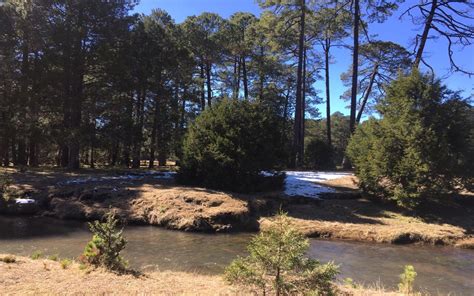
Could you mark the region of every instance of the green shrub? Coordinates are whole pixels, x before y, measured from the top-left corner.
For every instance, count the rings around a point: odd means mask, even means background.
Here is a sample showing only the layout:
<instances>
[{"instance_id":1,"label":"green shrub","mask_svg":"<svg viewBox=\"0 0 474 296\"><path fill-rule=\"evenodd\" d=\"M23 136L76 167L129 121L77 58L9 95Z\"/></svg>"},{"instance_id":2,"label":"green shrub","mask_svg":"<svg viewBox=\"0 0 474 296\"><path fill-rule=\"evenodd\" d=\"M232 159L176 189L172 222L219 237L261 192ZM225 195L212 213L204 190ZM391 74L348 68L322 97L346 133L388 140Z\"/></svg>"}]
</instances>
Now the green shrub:
<instances>
[{"instance_id":1,"label":"green shrub","mask_svg":"<svg viewBox=\"0 0 474 296\"><path fill-rule=\"evenodd\" d=\"M30 257L31 257L31 259L35 260L39 259L43 257L43 253L40 251L34 251Z\"/></svg>"},{"instance_id":2,"label":"green shrub","mask_svg":"<svg viewBox=\"0 0 474 296\"><path fill-rule=\"evenodd\" d=\"M266 177L259 174L264 170L271 170L277 168L279 164L286 161L287 157L284 143L285 133L283 132L284 120L275 115L270 109L257 102L241 101L224 99L224 100L203 112L188 130L183 145L183 155L177 181L185 184L206 186L210 188L223 189L241 192L272 190L283 186L284 175L273 177Z\"/></svg>"},{"instance_id":3,"label":"green shrub","mask_svg":"<svg viewBox=\"0 0 474 296\"><path fill-rule=\"evenodd\" d=\"M309 247L309 241L292 227L286 215L281 214L276 217L274 224L268 230L264 230L258 235L253 238L248 247L249 257L235 259L226 269L224 278L232 284L239 284L252 287L261 290L263 295L269 292L279 295L293 294L298 295L314 293L314 294L333 295L333 282L338 272L338 267L332 263L322 264L315 260L306 258L305 254Z\"/></svg>"},{"instance_id":4,"label":"green shrub","mask_svg":"<svg viewBox=\"0 0 474 296\"><path fill-rule=\"evenodd\" d=\"M72 263L73 262L69 259L62 259L60 262L61 268L63 269L67 269Z\"/></svg>"},{"instance_id":5,"label":"green shrub","mask_svg":"<svg viewBox=\"0 0 474 296\"><path fill-rule=\"evenodd\" d=\"M117 228L118 221L115 217L114 213L111 211L104 216L105 222L95 221L89 224L90 231L93 233L92 241L88 242L84 250L84 252L81 258L82 263L83 263L97 267L102 266L110 270L117 271L123 271L126 267L127 263L119 253L125 248L126 242L123 236L123 229Z\"/></svg>"},{"instance_id":6,"label":"green shrub","mask_svg":"<svg viewBox=\"0 0 474 296\"><path fill-rule=\"evenodd\" d=\"M12 255L7 255L3 257L0 257L0 262L3 262L8 264L15 263L16 261L16 257Z\"/></svg>"},{"instance_id":7,"label":"green shrub","mask_svg":"<svg viewBox=\"0 0 474 296\"><path fill-rule=\"evenodd\" d=\"M412 265L406 265L404 268L404 273L400 275L400 280L401 280L398 286L401 293L408 294L413 294L414 290L413 286L417 275L417 273Z\"/></svg>"},{"instance_id":8,"label":"green shrub","mask_svg":"<svg viewBox=\"0 0 474 296\"><path fill-rule=\"evenodd\" d=\"M48 256L48 259L54 261L58 261L59 259L59 255L57 254L52 255Z\"/></svg>"},{"instance_id":9,"label":"green shrub","mask_svg":"<svg viewBox=\"0 0 474 296\"><path fill-rule=\"evenodd\" d=\"M307 145L306 145L304 158L305 162L305 166L312 169L330 169L334 168L334 166L331 147L324 141L320 139L314 138L309 141Z\"/></svg>"},{"instance_id":10,"label":"green shrub","mask_svg":"<svg viewBox=\"0 0 474 296\"><path fill-rule=\"evenodd\" d=\"M348 145L347 152L355 168L362 189L371 194L389 197L397 201L401 206L410 207L416 206L424 198L450 192L455 189L466 188L473 182L474 170L474 130L473 109L455 93L449 91L430 76L415 72L411 76L398 78L388 87L386 97L376 106L381 114L381 119L370 119L357 128Z\"/></svg>"}]
</instances>

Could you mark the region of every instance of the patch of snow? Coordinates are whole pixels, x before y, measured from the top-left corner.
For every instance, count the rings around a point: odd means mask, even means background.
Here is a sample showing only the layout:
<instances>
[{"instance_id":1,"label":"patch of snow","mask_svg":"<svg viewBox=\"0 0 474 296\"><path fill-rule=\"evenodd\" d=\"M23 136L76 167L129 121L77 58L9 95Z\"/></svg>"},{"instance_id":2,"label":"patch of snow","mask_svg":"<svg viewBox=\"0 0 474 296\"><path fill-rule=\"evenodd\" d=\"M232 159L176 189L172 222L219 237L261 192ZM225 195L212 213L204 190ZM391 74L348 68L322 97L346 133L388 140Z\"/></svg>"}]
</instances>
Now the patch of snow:
<instances>
[{"instance_id":1,"label":"patch of snow","mask_svg":"<svg viewBox=\"0 0 474 296\"><path fill-rule=\"evenodd\" d=\"M57 183L57 185L83 184L103 181L116 180L140 180L144 178L144 176L153 176L157 179L171 179L175 177L176 172L167 172L151 171L146 172L142 172L132 173L126 175L112 176L92 177L88 177L69 180Z\"/></svg>"},{"instance_id":2,"label":"patch of snow","mask_svg":"<svg viewBox=\"0 0 474 296\"><path fill-rule=\"evenodd\" d=\"M176 173L177 172L164 172L160 173L154 176L155 179L173 179L175 177Z\"/></svg>"},{"instance_id":3,"label":"patch of snow","mask_svg":"<svg viewBox=\"0 0 474 296\"><path fill-rule=\"evenodd\" d=\"M15 203L18 204L30 204L35 203L37 202L33 199L27 198L17 198L16 200L15 198Z\"/></svg>"},{"instance_id":4,"label":"patch of snow","mask_svg":"<svg viewBox=\"0 0 474 296\"><path fill-rule=\"evenodd\" d=\"M298 171L286 171L285 188L285 194L288 196L295 196L308 197L318 199L320 193L331 193L336 191L334 189L326 186L315 184L314 182L336 179L345 176L350 176L350 173L328 172L320 172Z\"/></svg>"},{"instance_id":5,"label":"patch of snow","mask_svg":"<svg viewBox=\"0 0 474 296\"><path fill-rule=\"evenodd\" d=\"M277 172L269 171L261 171L260 174L261 175L265 177L271 177L275 175L276 173Z\"/></svg>"}]
</instances>

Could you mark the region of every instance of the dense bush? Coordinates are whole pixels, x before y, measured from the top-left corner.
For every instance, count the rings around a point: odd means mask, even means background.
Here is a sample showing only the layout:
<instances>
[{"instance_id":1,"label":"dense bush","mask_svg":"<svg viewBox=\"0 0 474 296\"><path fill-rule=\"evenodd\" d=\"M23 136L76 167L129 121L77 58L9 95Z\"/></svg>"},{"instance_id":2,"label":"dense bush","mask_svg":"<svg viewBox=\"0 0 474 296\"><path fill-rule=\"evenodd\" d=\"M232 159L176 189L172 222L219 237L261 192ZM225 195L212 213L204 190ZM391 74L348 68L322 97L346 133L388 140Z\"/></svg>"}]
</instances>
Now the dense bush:
<instances>
[{"instance_id":1,"label":"dense bush","mask_svg":"<svg viewBox=\"0 0 474 296\"><path fill-rule=\"evenodd\" d=\"M305 167L313 169L330 169L334 168L333 157L333 153L332 148L328 145L326 141L320 139L314 138L307 143L305 150Z\"/></svg>"},{"instance_id":2,"label":"dense bush","mask_svg":"<svg viewBox=\"0 0 474 296\"><path fill-rule=\"evenodd\" d=\"M92 265L96 267L101 266L114 271L123 271L127 264L120 253L125 247L126 241L123 237L123 230L117 227L118 221L115 217L114 213L111 211L105 215L105 222L95 221L89 224L90 231L93 233L93 238L85 247L81 260L85 263Z\"/></svg>"},{"instance_id":3,"label":"dense bush","mask_svg":"<svg viewBox=\"0 0 474 296\"><path fill-rule=\"evenodd\" d=\"M474 124L472 107L457 94L448 90L432 77L415 72L411 76L398 78L387 89L387 94L377 107L381 115L381 120L371 119L361 125L352 137L348 147L348 154L354 165L363 189L377 195L384 195L394 199L402 206L416 206L423 198L472 186L473 182L474 148Z\"/></svg>"},{"instance_id":4,"label":"dense bush","mask_svg":"<svg viewBox=\"0 0 474 296\"><path fill-rule=\"evenodd\" d=\"M203 112L189 129L185 137L183 148L183 155L178 176L179 181L186 184L199 185L211 188L224 189L242 192L260 191L277 188L283 185L284 176L268 177L259 174L264 170L269 170L277 168L279 163L287 160L284 142L284 121L268 108L257 102L230 100L224 100Z\"/></svg>"},{"instance_id":5,"label":"dense bush","mask_svg":"<svg viewBox=\"0 0 474 296\"><path fill-rule=\"evenodd\" d=\"M276 218L272 226L253 238L248 247L249 257L235 259L225 271L225 278L232 284L238 284L259 289L263 296L267 294L286 295L333 295L333 282L338 272L338 267L332 263L322 264L315 260L304 257L309 247L309 240L291 226L289 219L286 215L280 214Z\"/></svg>"}]
</instances>

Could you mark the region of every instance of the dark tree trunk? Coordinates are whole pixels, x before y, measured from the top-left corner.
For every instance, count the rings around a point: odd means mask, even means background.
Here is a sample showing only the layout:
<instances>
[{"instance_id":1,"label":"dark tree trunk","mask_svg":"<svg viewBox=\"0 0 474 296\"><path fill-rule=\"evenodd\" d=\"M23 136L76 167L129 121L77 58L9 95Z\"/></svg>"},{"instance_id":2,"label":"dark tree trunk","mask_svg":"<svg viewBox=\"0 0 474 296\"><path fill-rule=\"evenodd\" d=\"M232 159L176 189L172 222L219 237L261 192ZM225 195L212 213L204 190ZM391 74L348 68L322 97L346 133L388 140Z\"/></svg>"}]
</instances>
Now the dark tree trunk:
<instances>
[{"instance_id":1,"label":"dark tree trunk","mask_svg":"<svg viewBox=\"0 0 474 296\"><path fill-rule=\"evenodd\" d=\"M423 34L422 32L420 43L417 51L416 56L414 63L413 68L418 68L420 63L421 63L424 49L427 41L430 29L431 29L432 23L437 6L437 4L438 0L432 0L431 8L426 21L424 25Z\"/></svg>"},{"instance_id":2,"label":"dark tree trunk","mask_svg":"<svg viewBox=\"0 0 474 296\"><path fill-rule=\"evenodd\" d=\"M212 107L212 97L211 78L211 71L212 65L209 61L207 64L206 62L206 75L207 93L208 108Z\"/></svg>"},{"instance_id":3,"label":"dark tree trunk","mask_svg":"<svg viewBox=\"0 0 474 296\"><path fill-rule=\"evenodd\" d=\"M232 95L233 99L237 99L239 98L240 78L241 64L240 57L236 56L234 58L234 68L233 87L233 93Z\"/></svg>"},{"instance_id":4,"label":"dark tree trunk","mask_svg":"<svg viewBox=\"0 0 474 296\"><path fill-rule=\"evenodd\" d=\"M21 86L20 103L22 107L27 106L29 99L29 69L29 29L24 25L23 30L22 60L21 67ZM15 164L26 166L28 161L27 156L27 149L26 140L24 136L26 132L26 122L21 122L18 126L20 129L20 133L18 137L17 163ZM25 109L21 115L23 118L27 116Z\"/></svg>"},{"instance_id":5,"label":"dark tree trunk","mask_svg":"<svg viewBox=\"0 0 474 296\"><path fill-rule=\"evenodd\" d=\"M295 120L294 125L293 149L292 162L292 167L300 167L302 160L301 150L300 146L302 145L301 141L302 113L302 88L303 80L302 76L303 72L304 47L305 29L305 0L301 0L300 30L299 32L298 55L298 60L296 88Z\"/></svg>"},{"instance_id":6,"label":"dark tree trunk","mask_svg":"<svg viewBox=\"0 0 474 296\"><path fill-rule=\"evenodd\" d=\"M26 142L24 138L23 137L19 137L18 141L17 152L17 160L15 164L17 165L26 166L28 161L27 156L26 146Z\"/></svg>"},{"instance_id":7,"label":"dark tree trunk","mask_svg":"<svg viewBox=\"0 0 474 296\"><path fill-rule=\"evenodd\" d=\"M359 33L360 17L360 13L359 0L354 0L354 5L353 32L354 36L353 45L353 51L352 74L351 101L350 108L350 116L349 129L351 134L354 133L356 126L356 109L357 103L358 81L358 69L359 47ZM343 158L342 167L345 169L350 169L352 166L348 158L345 155Z\"/></svg>"},{"instance_id":8,"label":"dark tree trunk","mask_svg":"<svg viewBox=\"0 0 474 296\"><path fill-rule=\"evenodd\" d=\"M371 92L375 80L376 74L377 76L378 65L379 64L375 63L373 71L370 78L369 84L363 98L361 106L357 115L356 121L358 125L359 124L363 113L367 102Z\"/></svg>"},{"instance_id":9,"label":"dark tree trunk","mask_svg":"<svg viewBox=\"0 0 474 296\"><path fill-rule=\"evenodd\" d=\"M247 71L246 62L246 58L244 55L242 58L242 62L243 78L244 92L244 96L245 100L248 100L248 80Z\"/></svg>"},{"instance_id":10,"label":"dark tree trunk","mask_svg":"<svg viewBox=\"0 0 474 296\"><path fill-rule=\"evenodd\" d=\"M156 143L156 139L157 129L159 117L159 105L158 96L156 96L155 99L155 106L152 129L150 137L150 144L149 167L150 169L154 167L155 155Z\"/></svg>"},{"instance_id":11,"label":"dark tree trunk","mask_svg":"<svg viewBox=\"0 0 474 296\"><path fill-rule=\"evenodd\" d=\"M290 91L290 87L289 85L285 96L285 102L283 116L284 120L286 121L288 117L288 109L289 103Z\"/></svg>"},{"instance_id":12,"label":"dark tree trunk","mask_svg":"<svg viewBox=\"0 0 474 296\"><path fill-rule=\"evenodd\" d=\"M78 169L80 166L80 148L81 134L82 106L84 82L83 83L85 72L85 59L83 51L83 43L84 37L82 32L75 37L73 55L73 61L72 78L73 76L72 85L70 109L70 131L69 152L68 169ZM77 19L77 27L79 31L83 31L83 13L80 9Z\"/></svg>"},{"instance_id":13,"label":"dark tree trunk","mask_svg":"<svg viewBox=\"0 0 474 296\"><path fill-rule=\"evenodd\" d=\"M352 74L351 102L350 111L350 124L349 128L351 133L355 132L356 116L357 95L358 89L358 68L359 46L359 33L360 15L359 0L354 0L354 7L353 32L354 36L353 45L353 51Z\"/></svg>"},{"instance_id":14,"label":"dark tree trunk","mask_svg":"<svg viewBox=\"0 0 474 296\"><path fill-rule=\"evenodd\" d=\"M166 166L166 164L167 154L165 150L160 149L159 151L158 160L159 166Z\"/></svg>"},{"instance_id":15,"label":"dark tree trunk","mask_svg":"<svg viewBox=\"0 0 474 296\"><path fill-rule=\"evenodd\" d=\"M302 159L304 158L304 147L305 127L305 123L306 101L306 66L307 58L306 54L307 54L306 48L304 49L303 66L303 72L302 77L303 75L302 86L302 95L301 118L300 142L300 151L299 153ZM299 164L302 164L302 160L301 163Z\"/></svg>"},{"instance_id":16,"label":"dark tree trunk","mask_svg":"<svg viewBox=\"0 0 474 296\"><path fill-rule=\"evenodd\" d=\"M180 122L179 126L181 131L184 130L185 125L186 107L186 106L187 86L185 85L184 87L182 99L181 114L180 118Z\"/></svg>"},{"instance_id":17,"label":"dark tree trunk","mask_svg":"<svg viewBox=\"0 0 474 296\"><path fill-rule=\"evenodd\" d=\"M13 132L12 135L10 144L12 145L10 147L11 151L11 155L13 165L18 163L17 158L16 141L16 132Z\"/></svg>"},{"instance_id":18,"label":"dark tree trunk","mask_svg":"<svg viewBox=\"0 0 474 296\"><path fill-rule=\"evenodd\" d=\"M144 107L146 96L146 90L143 88L136 93L138 93L137 104L137 118L136 123L135 140L133 150L132 168L140 168L141 154L141 150L143 139L143 135L144 113Z\"/></svg>"},{"instance_id":19,"label":"dark tree trunk","mask_svg":"<svg viewBox=\"0 0 474 296\"><path fill-rule=\"evenodd\" d=\"M33 167L37 167L38 165L38 146L36 143L35 139L32 137L31 136L29 143L29 166Z\"/></svg>"},{"instance_id":20,"label":"dark tree trunk","mask_svg":"<svg viewBox=\"0 0 474 296\"><path fill-rule=\"evenodd\" d=\"M204 64L201 63L200 66L200 77L202 82L201 89L201 110L204 111L205 109L205 87L205 83L204 78L205 80L205 76L204 72L205 72L204 68Z\"/></svg>"},{"instance_id":21,"label":"dark tree trunk","mask_svg":"<svg viewBox=\"0 0 474 296\"><path fill-rule=\"evenodd\" d=\"M330 41L327 37L325 40L325 46L324 50L325 56L325 76L326 98L326 124L327 140L329 147L332 147L331 126L331 119L330 98L330 83L329 76L330 78L329 67L329 63L330 63L329 59L330 45L331 47Z\"/></svg>"}]
</instances>

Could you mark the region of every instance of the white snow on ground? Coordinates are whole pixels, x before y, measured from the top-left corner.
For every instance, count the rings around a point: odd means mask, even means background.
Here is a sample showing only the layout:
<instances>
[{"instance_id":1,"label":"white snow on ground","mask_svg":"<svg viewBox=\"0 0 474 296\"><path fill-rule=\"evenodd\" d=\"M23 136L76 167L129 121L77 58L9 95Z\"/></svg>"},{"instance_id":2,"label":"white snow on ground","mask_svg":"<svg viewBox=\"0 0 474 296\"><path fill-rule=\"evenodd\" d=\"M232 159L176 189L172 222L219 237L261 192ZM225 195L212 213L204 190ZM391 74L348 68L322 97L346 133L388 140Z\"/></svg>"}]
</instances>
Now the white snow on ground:
<instances>
[{"instance_id":1,"label":"white snow on ground","mask_svg":"<svg viewBox=\"0 0 474 296\"><path fill-rule=\"evenodd\" d=\"M335 179L346 176L352 175L351 173L333 172L322 172L300 171L285 171L286 175L285 184L285 194L288 196L293 196L306 197L318 199L321 193L330 193L335 191L334 189L323 185L314 184L315 182ZM88 177L73 179L58 183L58 185L83 184L94 182L113 180L139 180L144 178L144 176L152 176L156 179L171 179L175 177L176 172L168 172L151 171L147 172L141 172L132 174L115 176ZM276 172L264 171L260 173L264 176L273 176ZM27 200L18 202L18 198L16 203L29 203Z\"/></svg>"},{"instance_id":2,"label":"white snow on ground","mask_svg":"<svg viewBox=\"0 0 474 296\"><path fill-rule=\"evenodd\" d=\"M332 172L322 172L300 171L285 171L286 175L285 184L285 195L290 196L308 197L318 199L320 193L330 193L336 191L329 187L321 185L315 184L314 182L329 180L351 175L350 173ZM271 176L275 173L267 171L260 173L264 176Z\"/></svg>"},{"instance_id":3,"label":"white snow on ground","mask_svg":"<svg viewBox=\"0 0 474 296\"><path fill-rule=\"evenodd\" d=\"M133 174L114 176L89 177L88 177L69 180L57 183L60 185L82 184L105 181L114 180L138 180L143 179L144 176L152 176L156 179L171 179L175 177L176 172L167 172L152 171L148 172L142 172Z\"/></svg>"},{"instance_id":4,"label":"white snow on ground","mask_svg":"<svg viewBox=\"0 0 474 296\"><path fill-rule=\"evenodd\" d=\"M314 198L319 198L318 194L325 193L330 193L336 191L332 188L316 184L314 182L329 180L351 175L350 173L330 172L322 172L300 171L286 171L285 188L285 194L289 196L298 196Z\"/></svg>"},{"instance_id":5,"label":"white snow on ground","mask_svg":"<svg viewBox=\"0 0 474 296\"><path fill-rule=\"evenodd\" d=\"M18 204L29 204L37 202L33 199L25 198L17 198L16 200L15 198L15 203Z\"/></svg>"}]
</instances>

